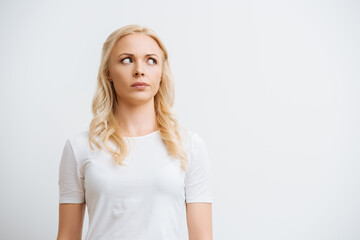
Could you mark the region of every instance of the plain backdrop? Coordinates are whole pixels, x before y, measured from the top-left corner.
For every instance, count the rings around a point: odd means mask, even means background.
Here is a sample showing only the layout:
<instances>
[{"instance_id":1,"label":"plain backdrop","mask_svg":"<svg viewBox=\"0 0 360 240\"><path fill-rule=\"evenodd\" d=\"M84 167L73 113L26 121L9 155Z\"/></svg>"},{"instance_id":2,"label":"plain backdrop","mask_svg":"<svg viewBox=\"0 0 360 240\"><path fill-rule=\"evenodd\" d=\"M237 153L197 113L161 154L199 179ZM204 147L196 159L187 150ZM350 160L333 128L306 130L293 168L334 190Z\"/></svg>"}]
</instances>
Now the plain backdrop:
<instances>
[{"instance_id":1,"label":"plain backdrop","mask_svg":"<svg viewBox=\"0 0 360 240\"><path fill-rule=\"evenodd\" d=\"M0 240L56 239L58 224L58 171L62 149L68 136L88 128L91 118L91 103L94 92L102 45L109 34L118 28L130 24L138 24L149 27L156 31L167 47L175 78L176 98L174 109L182 125L200 135L206 143L211 163L214 198L213 209L213 231L215 240L303 240L360 240L360 110L360 2L355 0L243 1L216 0L186 1L41 1L9 0L0 2L0 98L1 118L0 185L1 193L0 216ZM86 212L83 237L86 233L88 217Z\"/></svg>"}]
</instances>

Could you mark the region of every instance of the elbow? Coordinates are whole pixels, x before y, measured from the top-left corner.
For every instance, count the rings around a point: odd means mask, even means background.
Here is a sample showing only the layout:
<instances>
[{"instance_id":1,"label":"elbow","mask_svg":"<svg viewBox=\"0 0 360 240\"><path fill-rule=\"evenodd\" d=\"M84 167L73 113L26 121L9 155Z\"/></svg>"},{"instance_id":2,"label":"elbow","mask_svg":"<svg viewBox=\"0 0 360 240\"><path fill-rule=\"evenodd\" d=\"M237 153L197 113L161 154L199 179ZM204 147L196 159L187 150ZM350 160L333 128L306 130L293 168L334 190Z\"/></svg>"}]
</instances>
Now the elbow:
<instances>
[{"instance_id":1,"label":"elbow","mask_svg":"<svg viewBox=\"0 0 360 240\"><path fill-rule=\"evenodd\" d=\"M213 237L208 235L206 236L195 236L189 237L189 240L213 240Z\"/></svg>"},{"instance_id":2,"label":"elbow","mask_svg":"<svg viewBox=\"0 0 360 240\"><path fill-rule=\"evenodd\" d=\"M63 236L65 235L58 234L57 238L55 239L58 240L81 240L81 237L67 236Z\"/></svg>"}]
</instances>

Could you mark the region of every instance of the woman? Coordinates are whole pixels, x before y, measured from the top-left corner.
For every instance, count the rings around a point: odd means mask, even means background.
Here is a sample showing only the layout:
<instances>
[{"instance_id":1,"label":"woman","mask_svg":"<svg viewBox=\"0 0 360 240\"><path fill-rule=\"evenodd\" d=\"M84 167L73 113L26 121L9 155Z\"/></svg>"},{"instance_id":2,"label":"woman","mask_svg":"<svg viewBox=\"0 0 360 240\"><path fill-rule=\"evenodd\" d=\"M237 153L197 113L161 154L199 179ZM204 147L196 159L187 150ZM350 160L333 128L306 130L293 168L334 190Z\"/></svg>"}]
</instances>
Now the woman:
<instances>
[{"instance_id":1,"label":"woman","mask_svg":"<svg viewBox=\"0 0 360 240\"><path fill-rule=\"evenodd\" d=\"M172 110L174 99L174 85L166 49L158 37L151 29L132 24L114 31L107 39L103 47L96 92L92 103L93 117L88 130L76 133L66 140L59 168L59 222L58 239L81 239L85 205L88 207L89 225L86 240L118 239L123 240L136 240L140 239L155 240L212 239L212 201L211 174L206 147L199 135L180 127Z\"/></svg>"}]
</instances>

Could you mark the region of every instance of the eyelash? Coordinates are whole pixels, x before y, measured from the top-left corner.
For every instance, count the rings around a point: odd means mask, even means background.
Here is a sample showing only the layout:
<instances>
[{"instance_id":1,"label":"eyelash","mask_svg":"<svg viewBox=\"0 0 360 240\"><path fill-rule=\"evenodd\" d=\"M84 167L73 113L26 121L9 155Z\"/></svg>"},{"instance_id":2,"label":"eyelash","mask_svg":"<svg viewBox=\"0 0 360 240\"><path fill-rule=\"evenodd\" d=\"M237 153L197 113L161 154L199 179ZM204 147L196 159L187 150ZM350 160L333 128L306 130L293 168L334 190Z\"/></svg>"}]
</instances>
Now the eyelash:
<instances>
[{"instance_id":1,"label":"eyelash","mask_svg":"<svg viewBox=\"0 0 360 240\"><path fill-rule=\"evenodd\" d=\"M127 59L131 59L129 60L134 61L129 57L127 57L121 60L122 64L124 60ZM156 59L152 58L148 58L151 59L154 61L154 64L158 64L157 63Z\"/></svg>"}]
</instances>

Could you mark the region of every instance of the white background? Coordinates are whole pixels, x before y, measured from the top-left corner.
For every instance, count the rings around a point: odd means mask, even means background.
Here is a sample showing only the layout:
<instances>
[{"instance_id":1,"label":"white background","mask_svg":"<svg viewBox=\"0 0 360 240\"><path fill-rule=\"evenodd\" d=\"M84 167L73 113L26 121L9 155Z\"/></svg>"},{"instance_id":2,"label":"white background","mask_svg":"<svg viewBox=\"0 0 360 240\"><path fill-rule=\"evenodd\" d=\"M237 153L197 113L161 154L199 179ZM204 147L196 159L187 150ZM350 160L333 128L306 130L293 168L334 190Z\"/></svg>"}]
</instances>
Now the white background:
<instances>
[{"instance_id":1,"label":"white background","mask_svg":"<svg viewBox=\"0 0 360 240\"><path fill-rule=\"evenodd\" d=\"M56 239L58 223L58 169L65 140L74 133L86 129L91 121L91 101L95 89L102 44L112 31L127 24L138 24L150 27L158 33L168 50L176 84L176 97L175 110L181 123L187 128L198 133L206 143L211 161L214 194L213 213L214 240L306 239L311 240L360 240L360 116L359 112L360 100L360 2L347 0L251 1L144 1L16 1L0 2L0 98L1 118L0 185L1 193L0 216L0 239ZM86 214L83 236L86 232L88 219Z\"/></svg>"}]
</instances>

